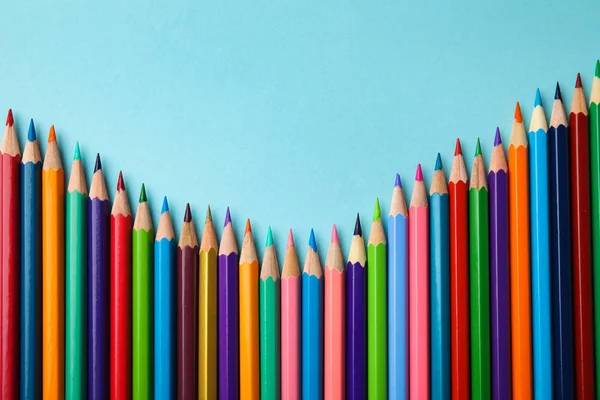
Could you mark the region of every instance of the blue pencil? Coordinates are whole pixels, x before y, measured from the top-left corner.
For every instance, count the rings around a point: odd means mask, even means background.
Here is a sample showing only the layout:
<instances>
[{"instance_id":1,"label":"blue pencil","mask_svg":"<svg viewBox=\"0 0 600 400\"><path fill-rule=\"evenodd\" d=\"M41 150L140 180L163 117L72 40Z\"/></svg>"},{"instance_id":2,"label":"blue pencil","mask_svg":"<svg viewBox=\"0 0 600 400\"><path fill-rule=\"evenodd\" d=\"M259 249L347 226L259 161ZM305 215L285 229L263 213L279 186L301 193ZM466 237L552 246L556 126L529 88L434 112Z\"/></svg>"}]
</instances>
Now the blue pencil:
<instances>
[{"instance_id":1,"label":"blue pencil","mask_svg":"<svg viewBox=\"0 0 600 400\"><path fill-rule=\"evenodd\" d=\"M400 177L397 173L389 212L387 236L389 242L388 249L388 386L388 393L390 398L401 400L408 399L408 281L408 212Z\"/></svg>"},{"instance_id":2,"label":"blue pencil","mask_svg":"<svg viewBox=\"0 0 600 400\"><path fill-rule=\"evenodd\" d=\"M431 400L450 399L451 389L450 338L449 251L449 200L447 184L440 155L438 152L430 190L430 300L431 358Z\"/></svg>"},{"instance_id":3,"label":"blue pencil","mask_svg":"<svg viewBox=\"0 0 600 400\"><path fill-rule=\"evenodd\" d=\"M549 138L550 174L551 235L552 311L554 370L554 394L557 399L569 399L575 396L574 390L573 337L571 261L571 232L570 207L569 140L568 123L563 104L559 85L557 83L554 102L548 134Z\"/></svg>"},{"instance_id":4,"label":"blue pencil","mask_svg":"<svg viewBox=\"0 0 600 400\"><path fill-rule=\"evenodd\" d=\"M174 344L176 339L174 330L175 326L175 280L174 275L175 269L176 243L166 195L163 202L154 245L154 268L155 272L154 283L154 394L157 399L164 398L174 398L176 386L175 381L175 363L176 349Z\"/></svg>"},{"instance_id":5,"label":"blue pencil","mask_svg":"<svg viewBox=\"0 0 600 400\"><path fill-rule=\"evenodd\" d=\"M20 327L21 331L20 364L20 390L21 398L38 399L41 395L41 319L41 266L42 262L41 241L42 237L41 222L41 178L42 162L33 121L31 119L26 143L22 159L21 180L21 283L20 291L21 297L21 316Z\"/></svg>"},{"instance_id":6,"label":"blue pencil","mask_svg":"<svg viewBox=\"0 0 600 400\"><path fill-rule=\"evenodd\" d=\"M539 88L536 93L536 97L528 136L530 160L530 207L532 296L533 372L533 391L535 399L544 400L552 399L552 359L550 285L550 233L548 153L548 129L546 119L542 105Z\"/></svg>"},{"instance_id":7,"label":"blue pencil","mask_svg":"<svg viewBox=\"0 0 600 400\"><path fill-rule=\"evenodd\" d=\"M323 285L322 270L318 254L313 230L311 230L308 248L302 276L302 399L307 400L315 400L322 399L323 392Z\"/></svg>"}]
</instances>

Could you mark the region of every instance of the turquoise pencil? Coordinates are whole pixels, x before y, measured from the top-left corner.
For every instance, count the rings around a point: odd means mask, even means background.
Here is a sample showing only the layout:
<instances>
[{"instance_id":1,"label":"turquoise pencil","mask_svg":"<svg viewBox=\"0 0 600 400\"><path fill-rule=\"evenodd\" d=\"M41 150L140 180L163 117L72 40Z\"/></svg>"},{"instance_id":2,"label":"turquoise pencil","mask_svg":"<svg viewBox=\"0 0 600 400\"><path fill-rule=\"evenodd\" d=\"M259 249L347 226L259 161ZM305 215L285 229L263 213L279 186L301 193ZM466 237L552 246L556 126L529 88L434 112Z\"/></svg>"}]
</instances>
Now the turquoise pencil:
<instances>
[{"instance_id":1,"label":"turquoise pencil","mask_svg":"<svg viewBox=\"0 0 600 400\"><path fill-rule=\"evenodd\" d=\"M408 211L399 174L397 174L392 197L388 220L388 228L387 232L388 240L388 319L388 394L394 395L396 399L403 400L408 398L408 267Z\"/></svg>"},{"instance_id":2,"label":"turquoise pencil","mask_svg":"<svg viewBox=\"0 0 600 400\"><path fill-rule=\"evenodd\" d=\"M154 376L153 381L155 399L174 398L176 394L175 367L176 348L175 344L176 340L175 329L176 324L175 303L175 276L176 242L168 205L166 196L163 201L159 222L156 233L154 247Z\"/></svg>"},{"instance_id":3,"label":"turquoise pencil","mask_svg":"<svg viewBox=\"0 0 600 400\"><path fill-rule=\"evenodd\" d=\"M534 398L541 400L552 399L553 390L552 361L552 334L550 288L550 234L548 148L547 122L542 105L540 93L538 88L528 135L530 160L530 198L531 264L533 359L533 388Z\"/></svg>"},{"instance_id":4,"label":"turquoise pencil","mask_svg":"<svg viewBox=\"0 0 600 400\"><path fill-rule=\"evenodd\" d=\"M449 398L451 391L450 335L449 252L449 200L448 189L440 154L438 152L430 190L430 317L431 379L431 399L433 400Z\"/></svg>"},{"instance_id":5,"label":"turquoise pencil","mask_svg":"<svg viewBox=\"0 0 600 400\"><path fill-rule=\"evenodd\" d=\"M322 270L318 254L313 230L311 230L308 248L302 276L302 399L307 400L315 400L322 399L323 388L323 287Z\"/></svg>"}]
</instances>

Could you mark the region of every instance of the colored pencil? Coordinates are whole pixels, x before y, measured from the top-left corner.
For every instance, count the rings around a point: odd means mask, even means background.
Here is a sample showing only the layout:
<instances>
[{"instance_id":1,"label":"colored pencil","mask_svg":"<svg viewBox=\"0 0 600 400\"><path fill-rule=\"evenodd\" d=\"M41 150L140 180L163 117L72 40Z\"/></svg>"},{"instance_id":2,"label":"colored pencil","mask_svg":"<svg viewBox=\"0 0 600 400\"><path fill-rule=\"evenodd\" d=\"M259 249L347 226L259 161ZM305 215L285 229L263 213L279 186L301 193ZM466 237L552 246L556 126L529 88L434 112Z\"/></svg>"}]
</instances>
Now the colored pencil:
<instances>
[{"instance_id":1,"label":"colored pencil","mask_svg":"<svg viewBox=\"0 0 600 400\"><path fill-rule=\"evenodd\" d=\"M110 379L110 399L123 399L130 398L132 377L130 368L132 347L131 332L131 290L132 232L133 221L122 173L120 171L110 219Z\"/></svg>"},{"instance_id":2,"label":"colored pencil","mask_svg":"<svg viewBox=\"0 0 600 400\"><path fill-rule=\"evenodd\" d=\"M42 255L41 251L42 239L41 177L42 160L33 120L31 120L22 159L21 172L21 247L20 312L20 386L19 391L22 398L40 398L42 377L41 372L41 345L42 313L41 292Z\"/></svg>"},{"instance_id":3,"label":"colored pencil","mask_svg":"<svg viewBox=\"0 0 600 400\"><path fill-rule=\"evenodd\" d=\"M589 111L589 140L585 132L585 123L588 112L584 104L580 103L586 99L580 84L575 90L570 116L571 158L571 212L573 216L572 223L574 268L587 271L593 267L593 280L595 335L595 349L596 369L595 382L600 382L600 60L597 60L590 96ZM589 201L590 197L588 182L591 182L591 211ZM587 212L591 213L591 229L587 216ZM592 241L590 244L590 228Z\"/></svg>"},{"instance_id":4,"label":"colored pencil","mask_svg":"<svg viewBox=\"0 0 600 400\"><path fill-rule=\"evenodd\" d=\"M197 291L199 247L189 203L187 203L177 251L177 400L191 400L197 398L196 367L197 356L196 341L197 337L196 330L198 312L197 307Z\"/></svg>"},{"instance_id":5,"label":"colored pencil","mask_svg":"<svg viewBox=\"0 0 600 400\"><path fill-rule=\"evenodd\" d=\"M440 154L438 152L430 190L429 206L430 220L430 288L431 368L431 400L444 399L449 397L451 393L450 332L450 313L449 248L450 244L449 239L449 200L447 184Z\"/></svg>"},{"instance_id":6,"label":"colored pencil","mask_svg":"<svg viewBox=\"0 0 600 400\"><path fill-rule=\"evenodd\" d=\"M154 233L144 184L142 184L138 206L132 232L132 268L131 272L132 292L132 308L131 312L132 318L132 399L139 400L152 398L152 343L151 336L152 328L151 324L152 312L151 302L152 282L153 251Z\"/></svg>"},{"instance_id":7,"label":"colored pencil","mask_svg":"<svg viewBox=\"0 0 600 400\"><path fill-rule=\"evenodd\" d=\"M346 318L347 324L347 385L346 392L348 400L356 400L365 399L367 394L366 377L366 271L367 261L360 218L358 214L357 215L353 236L348 257L347 270L347 314Z\"/></svg>"},{"instance_id":8,"label":"colored pencil","mask_svg":"<svg viewBox=\"0 0 600 400\"><path fill-rule=\"evenodd\" d=\"M419 164L417 168L414 187L409 210L410 223L409 228L409 351L409 361L410 379L409 388L411 400L428 399L430 394L429 381L429 367L430 363L429 352L429 295L428 291L429 281L429 214L426 190L423 180L421 165Z\"/></svg>"},{"instance_id":9,"label":"colored pencil","mask_svg":"<svg viewBox=\"0 0 600 400\"><path fill-rule=\"evenodd\" d=\"M388 334L388 392L403 400L408 399L408 210L400 176L396 175L388 219L387 237L389 241L388 250L388 324L387 328ZM360 224L357 216L358 228Z\"/></svg>"},{"instance_id":10,"label":"colored pencil","mask_svg":"<svg viewBox=\"0 0 600 400\"><path fill-rule=\"evenodd\" d=\"M345 390L346 386L345 377L346 362L345 357L345 338L346 334L345 307L345 292L346 274L336 226L333 225L330 245L324 269L324 392L324 398L330 400L346 398Z\"/></svg>"},{"instance_id":11,"label":"colored pencil","mask_svg":"<svg viewBox=\"0 0 600 400\"><path fill-rule=\"evenodd\" d=\"M470 389L469 316L469 263L468 256L469 252L468 239L468 180L459 138L457 139L452 167L448 186L449 198L450 222L450 319L451 326L450 333L451 346L452 398L458 398L469 397Z\"/></svg>"},{"instance_id":12,"label":"colored pencil","mask_svg":"<svg viewBox=\"0 0 600 400\"><path fill-rule=\"evenodd\" d=\"M42 334L43 341L42 360L43 377L42 396L46 399L60 399L64 397L64 248L64 172L56 139L54 126L51 126L49 134L47 148L42 170L42 294L42 310L43 315Z\"/></svg>"},{"instance_id":13,"label":"colored pencil","mask_svg":"<svg viewBox=\"0 0 600 400\"><path fill-rule=\"evenodd\" d=\"M87 391L87 244L88 190L78 142L75 148L66 197L66 255L65 272L66 276L65 289L65 328L65 399L70 400L85 398Z\"/></svg>"},{"instance_id":14,"label":"colored pencil","mask_svg":"<svg viewBox=\"0 0 600 400\"><path fill-rule=\"evenodd\" d=\"M240 375L240 399L256 399L260 398L259 360L258 297L259 264L250 222L248 218L246 226L240 257L239 274L239 329Z\"/></svg>"},{"instance_id":15,"label":"colored pencil","mask_svg":"<svg viewBox=\"0 0 600 400\"><path fill-rule=\"evenodd\" d=\"M599 177L597 159L598 140L593 128L597 117L590 115L592 130L588 120L588 111L580 75L578 74L573 97L569 121L573 152L577 152L577 157L571 153L573 161L571 178L573 183L571 216L573 216L573 278L574 342L575 382L577 398L595 398L594 359L594 325L593 304L594 298L592 293L593 277L597 280L600 275L600 255L597 246L600 242L597 219L598 204L593 202L598 199L595 193ZM597 93L600 89L596 83L596 89L592 88L591 105L599 102ZM590 244L590 183L591 181L591 222L591 249ZM590 264L590 252L593 248L592 264ZM584 147L587 143L588 134L590 150ZM592 175L588 174L588 165ZM592 275L592 268L597 273Z\"/></svg>"},{"instance_id":16,"label":"colored pencil","mask_svg":"<svg viewBox=\"0 0 600 400\"><path fill-rule=\"evenodd\" d=\"M8 110L4 136L0 150L1 162L1 177L2 187L0 192L2 200L1 221L1 242L2 247L1 256L1 316L1 351L0 362L1 378L0 395L4 398L14 398L18 397L20 384L19 373L19 353L20 345L19 336L20 318L19 313L20 253L21 173L21 154L14 124L12 110Z\"/></svg>"},{"instance_id":17,"label":"colored pencil","mask_svg":"<svg viewBox=\"0 0 600 400\"><path fill-rule=\"evenodd\" d=\"M219 254L218 267L219 271L218 280L218 290L219 324L218 328L219 340L218 346L219 352L219 399L224 400L233 400L239 398L239 330L238 293L239 287L238 248L232 224L229 207L227 208L223 232L219 248Z\"/></svg>"},{"instance_id":18,"label":"colored pencil","mask_svg":"<svg viewBox=\"0 0 600 400\"><path fill-rule=\"evenodd\" d=\"M198 378L198 398L217 399L217 371L215 367L217 363L217 325L218 321L217 290L217 265L218 243L212 218L211 210L209 205L206 215L204 229L200 245L199 264L199 319Z\"/></svg>"},{"instance_id":19,"label":"colored pencil","mask_svg":"<svg viewBox=\"0 0 600 400\"><path fill-rule=\"evenodd\" d=\"M170 398L176 398L176 391L175 375L176 369L176 309L175 305L176 291L176 276L175 272L176 248L176 242L167 199L166 195L163 200L154 246L154 272L155 276L154 289L154 392L155 399Z\"/></svg>"},{"instance_id":20,"label":"colored pencil","mask_svg":"<svg viewBox=\"0 0 600 400\"><path fill-rule=\"evenodd\" d=\"M260 355L260 366L261 400L275 400L280 398L280 334L280 282L279 269L271 230L269 226L266 242L263 262L260 277Z\"/></svg>"},{"instance_id":21,"label":"colored pencil","mask_svg":"<svg viewBox=\"0 0 600 400\"><path fill-rule=\"evenodd\" d=\"M313 230L311 229L310 237L302 275L302 363L302 387L301 392L303 400L317 400L323 398L323 298L323 284L322 271Z\"/></svg>"},{"instance_id":22,"label":"colored pencil","mask_svg":"<svg viewBox=\"0 0 600 400\"><path fill-rule=\"evenodd\" d=\"M482 156L480 142L478 138L471 174L469 194L470 247L470 274L471 348L471 399L491 399L490 341L490 309L489 220L489 196L484 161Z\"/></svg>"},{"instance_id":23,"label":"colored pencil","mask_svg":"<svg viewBox=\"0 0 600 400\"><path fill-rule=\"evenodd\" d=\"M98 153L90 187L88 217L88 353L88 400L102 400L109 397L109 355L110 351L109 338L109 301L110 235L110 202L103 174L100 157Z\"/></svg>"},{"instance_id":24,"label":"colored pencil","mask_svg":"<svg viewBox=\"0 0 600 400\"><path fill-rule=\"evenodd\" d=\"M509 237L508 169L507 163L499 129L497 127L495 136L488 175L489 192L490 238L490 266L491 328L491 364L492 398L497 399L506 399L511 397L511 388L510 305Z\"/></svg>"},{"instance_id":25,"label":"colored pencil","mask_svg":"<svg viewBox=\"0 0 600 400\"><path fill-rule=\"evenodd\" d=\"M387 344L386 331L383 327L387 327L386 292L386 276L387 272L386 257L386 240L381 217L381 213L378 198L376 201L372 226L367 248L367 256L369 267L367 271L367 357L368 362L367 367L368 380L367 384L369 398L387 398Z\"/></svg>"},{"instance_id":26,"label":"colored pencil","mask_svg":"<svg viewBox=\"0 0 600 400\"><path fill-rule=\"evenodd\" d=\"M300 292L300 270L294 244L293 235L290 228L282 271L281 294L281 400L296 400L300 398L300 336L299 334L301 325Z\"/></svg>"},{"instance_id":27,"label":"colored pencil","mask_svg":"<svg viewBox=\"0 0 600 400\"><path fill-rule=\"evenodd\" d=\"M528 135L530 161L529 165L530 185L530 194L531 260L532 277L531 281L532 301L533 364L533 394L536 399L547 399L552 397L551 307L550 300L550 247L549 202L548 143L548 128L539 90L536 93L536 97Z\"/></svg>"},{"instance_id":28,"label":"colored pencil","mask_svg":"<svg viewBox=\"0 0 600 400\"><path fill-rule=\"evenodd\" d=\"M514 399L530 398L532 394L531 297L530 263L529 206L528 145L519 104L517 102L508 153L509 187L510 243L511 293L512 394Z\"/></svg>"},{"instance_id":29,"label":"colored pencil","mask_svg":"<svg viewBox=\"0 0 600 400\"><path fill-rule=\"evenodd\" d=\"M548 134L549 138L550 200L551 211L550 215L551 243L551 289L553 354L554 358L553 365L554 375L550 379L550 388L554 388L554 395L559 399L569 399L574 397L573 374L572 299L571 258L571 224L569 202L570 191L569 177L569 142L568 123L565 113L559 84L557 83Z\"/></svg>"}]
</instances>

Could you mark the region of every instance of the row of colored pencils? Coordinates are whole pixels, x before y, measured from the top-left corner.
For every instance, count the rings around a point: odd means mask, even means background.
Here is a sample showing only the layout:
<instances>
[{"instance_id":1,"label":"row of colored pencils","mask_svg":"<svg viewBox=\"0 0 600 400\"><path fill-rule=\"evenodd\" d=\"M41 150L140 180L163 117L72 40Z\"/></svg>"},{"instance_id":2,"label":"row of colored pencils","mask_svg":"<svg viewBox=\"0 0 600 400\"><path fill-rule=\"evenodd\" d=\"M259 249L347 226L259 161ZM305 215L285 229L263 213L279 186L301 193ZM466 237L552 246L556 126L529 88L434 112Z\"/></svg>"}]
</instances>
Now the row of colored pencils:
<instances>
[{"instance_id":1,"label":"row of colored pencils","mask_svg":"<svg viewBox=\"0 0 600 400\"><path fill-rule=\"evenodd\" d=\"M378 199L366 248L358 215L346 264L334 224L325 264L322 268L313 230L301 271L290 229L281 272L270 227L261 265L248 219L240 252L228 208L219 243L209 206L201 240L197 236L190 206L186 208L177 246L166 196L155 233L143 184L134 219L121 173L112 205L98 155L89 189L85 177L80 150L76 145L67 189L54 126L50 130L43 162L32 120L22 158L11 111L8 115L1 148L0 179L0 398L94 399L203 398L281 399L448 398L582 399L595 398L600 377L600 328L593 323L600 321L600 67L598 61L588 107L579 74L568 118L557 83L549 124L538 89L528 130L517 102L507 154L497 128L487 173L479 140L469 178L459 139L456 144L448 182L438 153L428 195L421 166L417 167L412 197L407 205L400 175L396 175L386 230Z\"/></svg>"}]
</instances>

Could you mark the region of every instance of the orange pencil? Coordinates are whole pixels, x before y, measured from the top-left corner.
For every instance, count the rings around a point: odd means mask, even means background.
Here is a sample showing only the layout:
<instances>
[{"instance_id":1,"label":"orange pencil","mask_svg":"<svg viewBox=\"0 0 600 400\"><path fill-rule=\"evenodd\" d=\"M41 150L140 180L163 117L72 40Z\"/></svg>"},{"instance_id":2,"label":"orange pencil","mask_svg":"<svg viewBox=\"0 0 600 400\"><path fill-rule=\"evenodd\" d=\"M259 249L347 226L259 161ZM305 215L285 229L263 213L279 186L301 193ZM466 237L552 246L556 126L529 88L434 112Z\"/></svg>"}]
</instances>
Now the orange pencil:
<instances>
[{"instance_id":1,"label":"orange pencil","mask_svg":"<svg viewBox=\"0 0 600 400\"><path fill-rule=\"evenodd\" d=\"M258 303L259 293L259 264L249 218L247 221L243 244L240 255L239 276L239 310L240 388L240 399L260 399L259 332L258 326L259 318L258 314L259 308Z\"/></svg>"},{"instance_id":2,"label":"orange pencil","mask_svg":"<svg viewBox=\"0 0 600 400\"><path fill-rule=\"evenodd\" d=\"M509 188L510 262L511 296L511 327L513 400L528 399L532 396L531 298L530 287L530 256L529 219L528 144L519 104L517 101L508 152Z\"/></svg>"},{"instance_id":3,"label":"orange pencil","mask_svg":"<svg viewBox=\"0 0 600 400\"><path fill-rule=\"evenodd\" d=\"M55 135L54 125L49 131L48 144L42 170L42 296L43 329L42 352L42 395L45 400L64 398L64 248L64 172Z\"/></svg>"}]
</instances>

